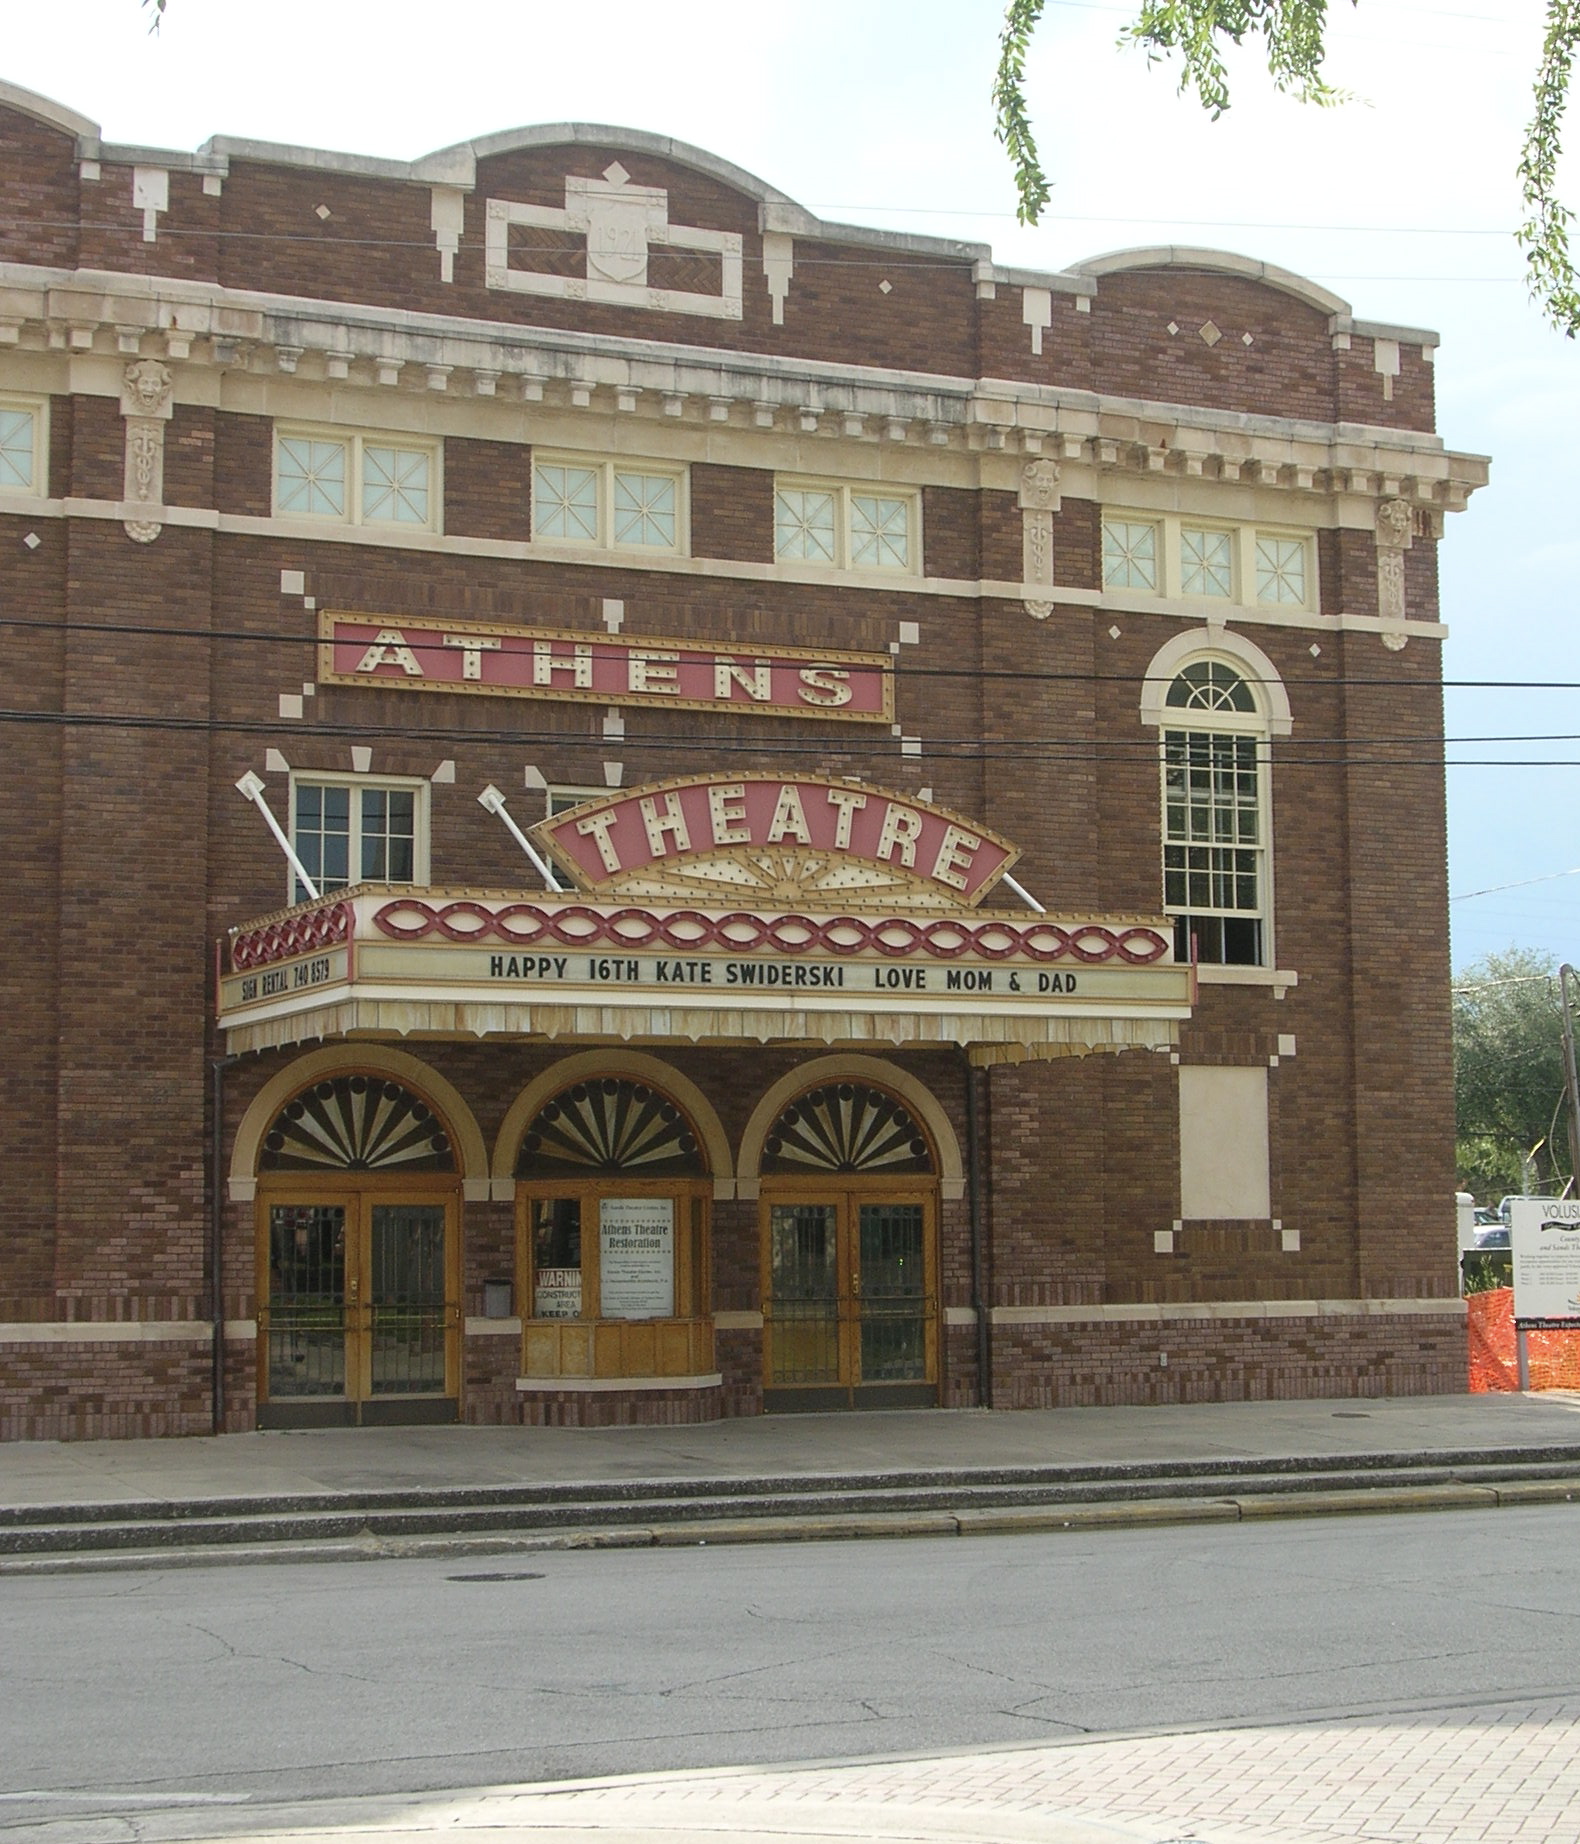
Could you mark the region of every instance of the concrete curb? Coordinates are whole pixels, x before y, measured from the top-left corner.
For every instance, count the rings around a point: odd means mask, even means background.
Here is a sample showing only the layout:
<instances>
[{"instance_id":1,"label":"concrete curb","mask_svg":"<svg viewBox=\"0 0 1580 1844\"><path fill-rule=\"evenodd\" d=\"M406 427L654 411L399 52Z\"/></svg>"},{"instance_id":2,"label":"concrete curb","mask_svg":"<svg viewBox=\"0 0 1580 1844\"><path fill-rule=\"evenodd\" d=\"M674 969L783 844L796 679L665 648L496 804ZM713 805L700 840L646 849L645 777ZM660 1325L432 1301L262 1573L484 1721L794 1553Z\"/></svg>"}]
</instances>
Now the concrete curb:
<instances>
[{"instance_id":1,"label":"concrete curb","mask_svg":"<svg viewBox=\"0 0 1580 1844\"><path fill-rule=\"evenodd\" d=\"M1276 1519L1507 1508L1580 1501L1580 1482L1572 1478L1481 1486L1456 1483L1175 1500L1155 1499L1055 1506L1012 1506L952 1512L885 1512L750 1518L681 1519L654 1526L593 1527L471 1536L434 1535L381 1538L370 1533L331 1539L163 1547L145 1550L76 1551L0 1557L0 1578L269 1563L352 1562L504 1556L574 1550L662 1548L761 1543L1095 1531L1204 1523L1263 1522Z\"/></svg>"}]
</instances>

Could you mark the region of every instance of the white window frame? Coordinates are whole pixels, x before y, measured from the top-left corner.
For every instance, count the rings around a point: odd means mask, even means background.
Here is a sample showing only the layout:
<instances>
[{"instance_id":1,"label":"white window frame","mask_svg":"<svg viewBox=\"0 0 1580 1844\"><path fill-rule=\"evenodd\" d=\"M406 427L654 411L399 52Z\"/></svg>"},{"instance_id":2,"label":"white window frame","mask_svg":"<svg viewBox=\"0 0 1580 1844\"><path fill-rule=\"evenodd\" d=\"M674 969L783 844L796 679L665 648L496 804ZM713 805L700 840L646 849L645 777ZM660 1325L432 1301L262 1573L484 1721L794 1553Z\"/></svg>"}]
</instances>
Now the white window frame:
<instances>
[{"instance_id":1,"label":"white window frame","mask_svg":"<svg viewBox=\"0 0 1580 1844\"><path fill-rule=\"evenodd\" d=\"M361 794L365 791L411 792L413 796L413 876L409 883L397 884L398 888L425 888L430 880L430 785L426 778L338 772L334 770L292 770L289 779L289 816L288 833L293 849L300 853L297 836L298 789L310 786L348 789L352 797L348 803L348 867L361 864ZM294 870L287 866L288 899L292 904L306 899ZM346 885L336 885L336 891L356 887L362 880L360 876L349 876ZM320 895L327 894L320 883Z\"/></svg>"},{"instance_id":2,"label":"white window frame","mask_svg":"<svg viewBox=\"0 0 1580 1844\"><path fill-rule=\"evenodd\" d=\"M577 806L593 801L608 800L611 790L607 787L597 787L554 783L544 787L544 820L553 819ZM553 885L556 890L571 893L578 887L567 873L550 857Z\"/></svg>"},{"instance_id":3,"label":"white window frame","mask_svg":"<svg viewBox=\"0 0 1580 1844\"><path fill-rule=\"evenodd\" d=\"M1105 598L1129 598L1178 602L1203 610L1236 608L1280 611L1289 615L1312 614L1320 608L1315 531L1268 523L1236 522L1189 514L1150 511L1114 505L1102 508L1102 524L1105 529L1111 523L1150 526L1155 530L1159 581L1156 589L1107 585L1101 542L1099 551L1101 592ZM1185 591L1183 534L1186 530L1225 534L1230 538L1231 592L1227 597ZM1301 602L1264 600L1258 595L1258 540L1299 544L1304 551L1305 595Z\"/></svg>"},{"instance_id":4,"label":"white window frame","mask_svg":"<svg viewBox=\"0 0 1580 1844\"><path fill-rule=\"evenodd\" d=\"M531 459L531 529L533 545L616 552L624 556L689 556L689 467L685 464L633 456L612 456L533 448ZM622 542L616 535L616 476L625 474L664 479L673 483L675 499L675 536L672 544ZM595 536L545 535L542 530L538 484L539 467L575 469L595 475Z\"/></svg>"},{"instance_id":5,"label":"white window frame","mask_svg":"<svg viewBox=\"0 0 1580 1844\"><path fill-rule=\"evenodd\" d=\"M437 439L387 431L361 430L278 422L274 426L271 481L273 513L276 518L379 531L438 534L443 528L443 442ZM387 448L424 455L429 467L429 515L426 521L407 521L365 516L365 450ZM281 469L282 443L290 441L340 445L346 452L345 508L338 513L286 508L281 505Z\"/></svg>"},{"instance_id":6,"label":"white window frame","mask_svg":"<svg viewBox=\"0 0 1580 1844\"><path fill-rule=\"evenodd\" d=\"M776 564L793 568L844 572L889 579L922 575L922 501L919 489L884 481L842 480L796 475L776 475L774 481L774 556ZM825 493L834 499L834 558L830 560L782 555L779 546L779 493ZM906 508L907 561L903 566L854 562L853 501L859 498L874 498L902 502Z\"/></svg>"},{"instance_id":7,"label":"white window frame","mask_svg":"<svg viewBox=\"0 0 1580 1844\"><path fill-rule=\"evenodd\" d=\"M0 395L0 412L31 415L33 428L31 475L27 485L0 481L0 494L40 498L47 497L49 465L49 398L6 393Z\"/></svg>"},{"instance_id":8,"label":"white window frame","mask_svg":"<svg viewBox=\"0 0 1580 1844\"><path fill-rule=\"evenodd\" d=\"M1255 706L1254 711L1204 710L1166 704L1166 687L1158 717L1159 775L1159 874L1162 912L1172 919L1187 916L1209 916L1224 920L1254 920L1260 924L1259 955L1254 961L1203 960L1202 965L1270 969L1276 966L1274 939L1271 728L1266 696L1250 676L1245 662L1206 649L1173 664L1168 681L1169 687L1193 665L1215 664L1232 673L1246 685ZM1257 815L1256 867L1257 871L1257 904L1254 909L1190 904L1188 888L1184 904L1170 904L1167 893L1169 837L1168 737L1180 734L1252 738L1255 748ZM1235 849L1212 844L1209 849Z\"/></svg>"}]
</instances>

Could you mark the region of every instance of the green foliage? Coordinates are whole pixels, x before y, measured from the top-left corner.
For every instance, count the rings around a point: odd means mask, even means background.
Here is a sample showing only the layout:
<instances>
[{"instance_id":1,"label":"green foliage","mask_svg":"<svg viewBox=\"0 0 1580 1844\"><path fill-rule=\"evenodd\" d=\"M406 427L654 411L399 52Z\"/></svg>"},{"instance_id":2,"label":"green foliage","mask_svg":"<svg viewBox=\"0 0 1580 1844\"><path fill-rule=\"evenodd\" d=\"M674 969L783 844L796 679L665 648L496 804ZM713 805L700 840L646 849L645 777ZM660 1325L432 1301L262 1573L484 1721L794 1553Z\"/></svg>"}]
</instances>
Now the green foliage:
<instances>
[{"instance_id":1,"label":"green foliage","mask_svg":"<svg viewBox=\"0 0 1580 1844\"><path fill-rule=\"evenodd\" d=\"M1017 195L1017 217L1022 224L1036 224L1052 193L1040 163L1024 95L1024 59L1031 35L1043 12L1044 0L1009 0L1000 37L1000 54L993 91L996 138L1005 146L1014 169Z\"/></svg>"},{"instance_id":2,"label":"green foliage","mask_svg":"<svg viewBox=\"0 0 1580 1844\"><path fill-rule=\"evenodd\" d=\"M1522 1157L1533 1153L1539 1184L1557 1190L1571 1170L1566 1124L1559 980L1552 957L1522 950L1486 956L1456 980L1453 1008L1457 1154L1461 1186L1485 1202L1522 1188Z\"/></svg>"},{"instance_id":3,"label":"green foliage","mask_svg":"<svg viewBox=\"0 0 1580 1844\"><path fill-rule=\"evenodd\" d=\"M1329 0L1141 0L1137 21L1121 30L1120 43L1142 47L1150 63L1180 56L1180 92L1193 89L1214 120L1230 106L1224 47L1259 35L1265 40L1266 60L1276 89L1325 107L1348 99L1321 77ZM1573 214L1557 199L1554 188L1562 149L1562 128L1576 51L1580 49L1580 0L1548 0L1547 25L1534 90L1534 108L1517 170L1527 217L1516 234L1525 254L1532 295L1549 319L1572 339L1580 329L1580 287L1569 251L1568 234ZM1041 164L1024 94L1024 59L1046 0L1008 0L993 91L996 136L1010 153L1021 223L1036 224L1051 195L1051 184ZM142 0L162 10L165 0Z\"/></svg>"},{"instance_id":4,"label":"green foliage","mask_svg":"<svg viewBox=\"0 0 1580 1844\"><path fill-rule=\"evenodd\" d=\"M1276 88L1325 107L1348 99L1321 78L1328 0L1143 0L1137 22L1121 31L1120 42L1142 46L1150 64L1176 51L1181 57L1180 92L1193 88L1214 120L1229 107L1229 88L1220 45L1225 41L1239 47L1250 34L1265 37L1267 64Z\"/></svg>"},{"instance_id":5,"label":"green foliage","mask_svg":"<svg viewBox=\"0 0 1580 1844\"><path fill-rule=\"evenodd\" d=\"M1561 134L1576 47L1580 39L1580 0L1549 0L1546 31L1534 91L1534 112L1526 134L1517 171L1522 184L1522 200L1528 214L1517 235L1525 251L1531 292L1553 322L1572 339L1580 328L1580 293L1568 245L1568 230L1573 214L1555 197L1554 183L1561 150Z\"/></svg>"},{"instance_id":6,"label":"green foliage","mask_svg":"<svg viewBox=\"0 0 1580 1844\"><path fill-rule=\"evenodd\" d=\"M1484 1252L1465 1256L1462 1263L1462 1291L1465 1295L1492 1290L1512 1285L1512 1256L1505 1252Z\"/></svg>"}]
</instances>

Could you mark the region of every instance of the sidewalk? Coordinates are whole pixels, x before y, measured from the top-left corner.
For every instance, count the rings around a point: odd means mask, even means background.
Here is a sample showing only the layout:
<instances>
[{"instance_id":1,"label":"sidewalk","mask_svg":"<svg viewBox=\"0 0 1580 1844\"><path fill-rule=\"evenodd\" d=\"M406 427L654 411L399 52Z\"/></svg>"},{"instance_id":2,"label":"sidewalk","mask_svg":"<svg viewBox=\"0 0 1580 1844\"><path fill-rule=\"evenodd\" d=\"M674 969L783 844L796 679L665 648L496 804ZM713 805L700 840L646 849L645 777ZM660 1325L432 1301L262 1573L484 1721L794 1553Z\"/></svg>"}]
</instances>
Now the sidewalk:
<instances>
[{"instance_id":1,"label":"sidewalk","mask_svg":"<svg viewBox=\"0 0 1580 1844\"><path fill-rule=\"evenodd\" d=\"M1142 1844L1568 1844L1580 1809L1579 1695L1528 1700L1505 1706L1106 1737L923 1757L639 1775L617 1779L277 1806L243 1805L137 1813L135 1820L23 1820L16 1830L36 1844L177 1844L402 1844L435 1836L460 1844L710 1844L754 1838L785 1844Z\"/></svg>"},{"instance_id":2,"label":"sidewalk","mask_svg":"<svg viewBox=\"0 0 1580 1844\"><path fill-rule=\"evenodd\" d=\"M0 1445L0 1507L136 1506L218 1498L584 1483L874 1475L900 1471L1258 1459L1275 1462L1365 1455L1565 1447L1580 1457L1580 1392L1535 1396L1497 1395L1213 1404L1013 1412L907 1411L751 1418L675 1428L563 1429L472 1427L301 1431L159 1440Z\"/></svg>"}]
</instances>

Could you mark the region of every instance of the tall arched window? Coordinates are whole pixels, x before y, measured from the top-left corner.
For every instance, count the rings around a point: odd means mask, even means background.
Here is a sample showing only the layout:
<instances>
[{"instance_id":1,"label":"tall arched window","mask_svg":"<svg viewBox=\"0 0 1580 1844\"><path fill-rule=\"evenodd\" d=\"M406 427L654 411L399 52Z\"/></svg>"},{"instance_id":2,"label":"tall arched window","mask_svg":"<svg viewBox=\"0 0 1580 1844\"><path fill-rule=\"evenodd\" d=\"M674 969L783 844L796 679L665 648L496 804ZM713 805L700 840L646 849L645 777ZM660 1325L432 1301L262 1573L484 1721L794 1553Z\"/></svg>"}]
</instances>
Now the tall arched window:
<instances>
[{"instance_id":1,"label":"tall arched window","mask_svg":"<svg viewBox=\"0 0 1580 1844\"><path fill-rule=\"evenodd\" d=\"M1259 966L1268 962L1270 928L1267 777L1267 720L1253 688L1233 665L1208 657L1185 664L1168 684L1162 715L1162 829L1164 908L1174 918L1176 955L1209 964Z\"/></svg>"}]
</instances>

